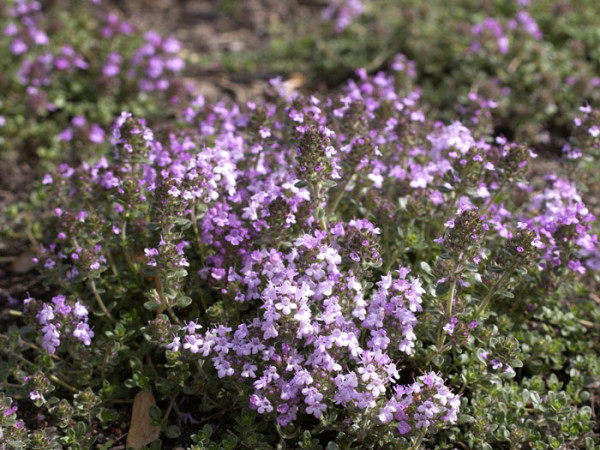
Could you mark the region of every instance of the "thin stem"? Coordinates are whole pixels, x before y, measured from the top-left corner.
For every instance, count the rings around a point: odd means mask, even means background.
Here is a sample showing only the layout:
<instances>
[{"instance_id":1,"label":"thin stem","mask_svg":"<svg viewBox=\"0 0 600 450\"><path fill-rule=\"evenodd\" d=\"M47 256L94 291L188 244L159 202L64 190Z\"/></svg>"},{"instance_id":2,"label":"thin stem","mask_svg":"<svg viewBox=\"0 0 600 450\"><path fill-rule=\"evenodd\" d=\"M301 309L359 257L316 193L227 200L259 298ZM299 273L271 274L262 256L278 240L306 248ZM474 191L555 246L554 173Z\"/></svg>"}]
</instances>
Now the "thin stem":
<instances>
[{"instance_id":1,"label":"thin stem","mask_svg":"<svg viewBox=\"0 0 600 450\"><path fill-rule=\"evenodd\" d=\"M196 206L195 203L191 210L192 222L192 227L196 240L196 241L200 255L202 256L202 260L204 261L203 247L202 245L200 236L199 231L197 225Z\"/></svg>"},{"instance_id":2,"label":"thin stem","mask_svg":"<svg viewBox=\"0 0 600 450\"><path fill-rule=\"evenodd\" d=\"M89 280L90 282L90 286L95 297L101 309L108 319L114 324L118 323L117 322L112 316L106 307L99 294L96 287L94 280L90 278Z\"/></svg>"},{"instance_id":3,"label":"thin stem","mask_svg":"<svg viewBox=\"0 0 600 450\"><path fill-rule=\"evenodd\" d=\"M164 416L163 421L167 421L170 414L175 404L175 396L172 396L171 399L170 403Z\"/></svg>"},{"instance_id":4,"label":"thin stem","mask_svg":"<svg viewBox=\"0 0 600 450\"><path fill-rule=\"evenodd\" d=\"M494 284L490 289L487 294L481 302L475 314L475 318L479 317L483 312L490 302L493 297L496 293L501 285L507 280L510 275L512 271L513 267L511 266Z\"/></svg>"},{"instance_id":5,"label":"thin stem","mask_svg":"<svg viewBox=\"0 0 600 450\"><path fill-rule=\"evenodd\" d=\"M281 427L277 421L275 421L275 427L278 434L282 440L286 440L293 439L297 437L298 437L300 431L300 427L297 427L292 434L286 434L281 428Z\"/></svg>"},{"instance_id":6,"label":"thin stem","mask_svg":"<svg viewBox=\"0 0 600 450\"><path fill-rule=\"evenodd\" d=\"M341 199L345 193L347 187L353 177L354 173L354 169L347 177L343 184L342 185L329 209L329 212L333 214L336 210L338 206Z\"/></svg>"},{"instance_id":7,"label":"thin stem","mask_svg":"<svg viewBox=\"0 0 600 450\"><path fill-rule=\"evenodd\" d=\"M79 390L78 389L63 381L54 375L50 374L49 376L50 380L51 380L56 383L73 392L77 392Z\"/></svg>"},{"instance_id":8,"label":"thin stem","mask_svg":"<svg viewBox=\"0 0 600 450\"><path fill-rule=\"evenodd\" d=\"M325 217L321 217L320 222L322 227L324 231L327 231L328 227L327 228L327 223L325 219Z\"/></svg>"},{"instance_id":9,"label":"thin stem","mask_svg":"<svg viewBox=\"0 0 600 450\"><path fill-rule=\"evenodd\" d=\"M160 277L157 273L155 276L155 284L159 297L164 309L160 309L156 312L159 313L165 310L173 322L174 322L180 326L181 322L173 310L171 306L168 302L164 295L164 290L162 282Z\"/></svg>"},{"instance_id":10,"label":"thin stem","mask_svg":"<svg viewBox=\"0 0 600 450\"><path fill-rule=\"evenodd\" d=\"M392 265L397 258L401 250L401 247L403 250L403 246L404 245L396 247L396 248L390 258L387 262L383 272L386 273L389 271Z\"/></svg>"},{"instance_id":11,"label":"thin stem","mask_svg":"<svg viewBox=\"0 0 600 450\"><path fill-rule=\"evenodd\" d=\"M118 274L114 260L110 251L107 248L106 254L109 265L113 274L117 280L119 279Z\"/></svg>"},{"instance_id":12,"label":"thin stem","mask_svg":"<svg viewBox=\"0 0 600 450\"><path fill-rule=\"evenodd\" d=\"M18 343L21 344L28 346L28 347L37 351L42 352L42 349L41 349L36 345L32 343L25 341L20 338L19 339ZM60 361L64 361L63 359L58 356L54 354L50 354L50 357L55 360ZM7 339L8 339L8 336L4 335L5 334L0 334L0 338Z\"/></svg>"},{"instance_id":13,"label":"thin stem","mask_svg":"<svg viewBox=\"0 0 600 450\"><path fill-rule=\"evenodd\" d=\"M442 323L446 324L450 321L451 317L453 304L457 281L457 276L455 276L450 286L444 316L444 320L438 324L437 338L437 342L436 346L439 350L443 346L446 337L442 330L444 329Z\"/></svg>"},{"instance_id":14,"label":"thin stem","mask_svg":"<svg viewBox=\"0 0 600 450\"><path fill-rule=\"evenodd\" d=\"M321 209L323 214L320 219L320 224L324 231L327 231L328 227L327 228L327 223L325 215L326 214L325 210L321 208L323 203L321 200L321 188L320 184L316 183L309 183L309 190L311 194L311 198L313 198L317 207L317 209Z\"/></svg>"},{"instance_id":15,"label":"thin stem","mask_svg":"<svg viewBox=\"0 0 600 450\"><path fill-rule=\"evenodd\" d=\"M125 258L126 261L129 268L132 273L136 273L135 267L128 252L125 244L126 238L126 232L127 220L124 220L121 229L121 235L122 247Z\"/></svg>"},{"instance_id":16,"label":"thin stem","mask_svg":"<svg viewBox=\"0 0 600 450\"><path fill-rule=\"evenodd\" d=\"M167 307L167 312L169 316L176 324L181 325L181 321L179 319L176 315L171 307Z\"/></svg>"},{"instance_id":17,"label":"thin stem","mask_svg":"<svg viewBox=\"0 0 600 450\"><path fill-rule=\"evenodd\" d=\"M437 349L437 351L426 360L424 366L428 367L435 357L444 353L450 348L452 347L452 341L450 341L442 346L441 348Z\"/></svg>"}]
</instances>

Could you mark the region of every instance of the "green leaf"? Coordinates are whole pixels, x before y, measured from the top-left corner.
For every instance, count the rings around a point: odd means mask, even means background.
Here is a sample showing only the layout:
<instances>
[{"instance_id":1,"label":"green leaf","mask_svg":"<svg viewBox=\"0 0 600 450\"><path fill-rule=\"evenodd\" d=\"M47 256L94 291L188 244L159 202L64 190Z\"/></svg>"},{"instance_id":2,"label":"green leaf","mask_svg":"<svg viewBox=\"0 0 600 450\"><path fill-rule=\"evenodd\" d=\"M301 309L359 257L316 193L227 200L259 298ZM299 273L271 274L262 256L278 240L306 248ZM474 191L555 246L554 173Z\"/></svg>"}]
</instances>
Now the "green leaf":
<instances>
[{"instance_id":1,"label":"green leaf","mask_svg":"<svg viewBox=\"0 0 600 450\"><path fill-rule=\"evenodd\" d=\"M448 292L449 290L450 285L449 282L445 281L446 282L439 283L436 285L436 289L435 292L437 296L442 296Z\"/></svg>"},{"instance_id":2,"label":"green leaf","mask_svg":"<svg viewBox=\"0 0 600 450\"><path fill-rule=\"evenodd\" d=\"M509 364L513 369L515 368L519 368L523 367L523 365L522 361L518 359L514 359L509 362Z\"/></svg>"},{"instance_id":3,"label":"green leaf","mask_svg":"<svg viewBox=\"0 0 600 450\"><path fill-rule=\"evenodd\" d=\"M174 425L170 425L167 429L166 432L166 436L171 439L174 439L180 436L181 432L178 426Z\"/></svg>"},{"instance_id":4,"label":"green leaf","mask_svg":"<svg viewBox=\"0 0 600 450\"><path fill-rule=\"evenodd\" d=\"M157 405L153 405L149 407L148 413L150 417L154 423L159 423L162 419L162 413L160 409Z\"/></svg>"},{"instance_id":5,"label":"green leaf","mask_svg":"<svg viewBox=\"0 0 600 450\"><path fill-rule=\"evenodd\" d=\"M172 222L176 225L184 227L188 227L191 225L191 221L187 218L183 217L176 217L172 219Z\"/></svg>"},{"instance_id":6,"label":"green leaf","mask_svg":"<svg viewBox=\"0 0 600 450\"><path fill-rule=\"evenodd\" d=\"M119 414L113 409L102 408L99 413L98 417L101 422L105 424L116 421L119 417Z\"/></svg>"},{"instance_id":7,"label":"green leaf","mask_svg":"<svg viewBox=\"0 0 600 450\"><path fill-rule=\"evenodd\" d=\"M178 269L168 272L167 277L168 279L177 278L184 278L189 274L186 270L182 268L178 268Z\"/></svg>"},{"instance_id":8,"label":"green leaf","mask_svg":"<svg viewBox=\"0 0 600 450\"><path fill-rule=\"evenodd\" d=\"M182 296L172 305L175 307L180 308L184 308L188 306L192 303L192 299L190 297L186 296Z\"/></svg>"},{"instance_id":9,"label":"green leaf","mask_svg":"<svg viewBox=\"0 0 600 450\"><path fill-rule=\"evenodd\" d=\"M149 447L149 450L160 450L162 447L162 443L159 439L152 442Z\"/></svg>"},{"instance_id":10,"label":"green leaf","mask_svg":"<svg viewBox=\"0 0 600 450\"><path fill-rule=\"evenodd\" d=\"M432 271L431 266L426 262L425 261L421 261L419 264L420 267L423 272L427 274L431 275Z\"/></svg>"},{"instance_id":11,"label":"green leaf","mask_svg":"<svg viewBox=\"0 0 600 450\"><path fill-rule=\"evenodd\" d=\"M436 186L436 188L439 192L444 193L448 193L453 191L453 189L447 186L443 185L440 185Z\"/></svg>"},{"instance_id":12,"label":"green leaf","mask_svg":"<svg viewBox=\"0 0 600 450\"><path fill-rule=\"evenodd\" d=\"M459 415L457 420L457 424L461 425L462 424L471 423L475 421L475 419L473 416L466 414L462 414L460 415Z\"/></svg>"},{"instance_id":13,"label":"green leaf","mask_svg":"<svg viewBox=\"0 0 600 450\"><path fill-rule=\"evenodd\" d=\"M77 422L76 426L75 427L75 436L80 440L82 440L87 430L85 423L81 422Z\"/></svg>"},{"instance_id":14,"label":"green leaf","mask_svg":"<svg viewBox=\"0 0 600 450\"><path fill-rule=\"evenodd\" d=\"M154 311L159 309L162 305L161 303L151 300L144 302L144 308L150 311Z\"/></svg>"}]
</instances>

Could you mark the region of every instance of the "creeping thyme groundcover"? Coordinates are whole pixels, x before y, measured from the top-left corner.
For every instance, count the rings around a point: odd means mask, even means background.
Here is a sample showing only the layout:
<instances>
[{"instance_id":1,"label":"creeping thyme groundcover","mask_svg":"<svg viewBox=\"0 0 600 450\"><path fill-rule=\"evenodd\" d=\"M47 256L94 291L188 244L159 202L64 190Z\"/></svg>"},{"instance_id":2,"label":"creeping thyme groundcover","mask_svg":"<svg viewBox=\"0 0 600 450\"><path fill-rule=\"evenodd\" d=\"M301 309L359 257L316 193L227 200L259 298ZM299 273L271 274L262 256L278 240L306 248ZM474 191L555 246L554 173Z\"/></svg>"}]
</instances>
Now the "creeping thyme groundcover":
<instances>
[{"instance_id":1,"label":"creeping thyme groundcover","mask_svg":"<svg viewBox=\"0 0 600 450\"><path fill-rule=\"evenodd\" d=\"M414 81L415 67L404 55L395 55L386 70L370 75L363 68L333 96L297 94L282 79L273 79L264 100L242 104L206 101L202 96L181 95L171 117L158 128L130 111L121 112L109 128L93 125L89 132L110 144L81 162L65 161L40 178L36 194L45 211L38 215L40 247L35 260L53 294L43 298L26 297L15 310L20 319L2 332L0 441L15 448L104 448L120 445L110 428L127 421L132 398L140 391L152 392L157 402L148 409L148 419L161 436L143 443L155 448L184 445L190 448L598 448L592 405L600 366L597 356L597 307L589 297L597 291L598 245L594 217L584 202L576 174L585 166L533 178L526 176L536 153L493 132L491 118L497 102L472 93L461 115L448 123L431 120ZM177 72L182 67L169 59L180 44L149 33L146 45L127 62L111 54L103 76L117 76L119 64L147 67L129 74L143 92L160 91L163 65ZM565 158L573 166L600 146L600 120L592 108L583 103ZM63 47L58 56L24 61L23 65L62 71L62 57L74 71L88 69L85 60ZM67 142L88 122L76 118L58 137ZM41 414L44 422L28 423Z\"/></svg>"}]
</instances>

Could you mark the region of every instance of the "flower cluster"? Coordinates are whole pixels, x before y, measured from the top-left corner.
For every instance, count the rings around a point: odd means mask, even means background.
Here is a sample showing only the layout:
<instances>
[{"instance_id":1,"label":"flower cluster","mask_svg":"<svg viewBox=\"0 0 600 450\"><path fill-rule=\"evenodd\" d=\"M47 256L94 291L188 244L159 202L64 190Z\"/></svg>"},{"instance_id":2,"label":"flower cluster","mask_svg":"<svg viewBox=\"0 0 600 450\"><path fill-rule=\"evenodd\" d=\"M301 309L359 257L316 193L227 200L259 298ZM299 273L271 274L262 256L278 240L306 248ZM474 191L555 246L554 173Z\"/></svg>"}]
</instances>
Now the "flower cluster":
<instances>
[{"instance_id":1,"label":"flower cluster","mask_svg":"<svg viewBox=\"0 0 600 450\"><path fill-rule=\"evenodd\" d=\"M41 3L34 0L18 0L8 7L8 15L14 19L3 28L3 34L10 38L9 49L15 55L19 55L23 54L33 47L38 46L44 46L48 44L48 35L39 27L39 23L43 17L41 13Z\"/></svg>"},{"instance_id":2,"label":"flower cluster","mask_svg":"<svg viewBox=\"0 0 600 450\"><path fill-rule=\"evenodd\" d=\"M25 312L38 330L40 346L51 355L64 345L100 356L82 364L91 376L99 372L115 385L125 371L132 374L125 387L156 388L158 392L206 399L200 407L219 415L238 409L274 422L282 440L295 427L337 421L359 445L370 440L367 430L376 430L378 439L414 445L458 422L459 409L470 407L455 391L474 379L493 384L497 374L512 375L519 363L516 339L508 352L493 344L487 321L502 326L501 307L488 316L496 295L508 296L513 288L529 294L547 279L550 266L563 278L583 272L578 250L593 250L597 243L590 215L573 183L548 175L546 189L536 190L521 179L535 153L500 136L490 136L486 120L495 103L473 94L459 121L430 121L420 101L421 89L396 83L414 78L414 67L400 54L393 61L393 73L368 74L363 69L332 99L287 92L280 80L273 80L266 101L241 105L207 102L201 97L183 103L176 127L159 130L128 112L121 113L110 132L102 137L114 151L78 165L64 163L41 180L50 212L38 259L48 280L71 290L45 303L28 300ZM174 42L149 34L138 66L154 91L179 49ZM455 374L456 366L478 364L476 343L492 354L491 372ZM115 395L108 384L97 390L85 384L77 399L95 407ZM70 128L91 138L94 123L77 115ZM525 299L516 299L512 307L525 309Z\"/></svg>"},{"instance_id":3,"label":"flower cluster","mask_svg":"<svg viewBox=\"0 0 600 450\"><path fill-rule=\"evenodd\" d=\"M147 92L156 90L161 91L165 91L169 89L171 85L170 78L174 75L182 71L185 66L184 61L177 54L181 48L181 44L174 37L164 38L155 32L151 31L144 34L145 44L135 52L131 60L131 68L128 73L128 76L133 79L138 79L138 86L142 92ZM104 73L108 70L109 74L118 71L118 65L120 61L117 55L111 53L109 63L104 69Z\"/></svg>"},{"instance_id":4,"label":"flower cluster","mask_svg":"<svg viewBox=\"0 0 600 450\"><path fill-rule=\"evenodd\" d=\"M239 302L260 301L259 316L234 328L220 325L199 333L195 323L186 326L183 334L168 345L169 350L211 357L219 377L232 376L247 381L253 390L249 405L261 414L273 412L280 424L285 425L296 419L298 412L305 412L319 418L325 411L338 405L368 415L387 402L385 393L394 386L399 375L396 360L401 354L412 355L415 337L416 312L421 311L421 296L424 292L418 279L407 277L409 270L401 267L395 277L388 273L377 284L378 288L370 296L351 270L344 269L344 251L338 240L343 240L344 228L352 229L357 225L353 221L345 227L342 223L335 224L330 233L318 232L301 236L286 254L273 249L256 250L246 256L241 266L239 284L245 288L235 296Z\"/></svg>"},{"instance_id":5,"label":"flower cluster","mask_svg":"<svg viewBox=\"0 0 600 450\"><path fill-rule=\"evenodd\" d=\"M460 404L460 398L448 389L438 374L431 372L418 378L413 384L406 386L397 386L394 395L385 407L380 410L378 418L381 422L386 423L395 418L398 423L398 431L402 434L406 434L415 429L427 429L438 421L450 423L456 422ZM417 402L413 401L416 396L421 399Z\"/></svg>"},{"instance_id":6,"label":"flower cluster","mask_svg":"<svg viewBox=\"0 0 600 450\"><path fill-rule=\"evenodd\" d=\"M485 41L485 36L489 35L496 40L497 50L502 54L508 54L510 42L508 31L521 31L532 37L536 40L540 40L543 36L536 21L529 13L526 9L519 10L515 17L507 21L504 26L499 20L493 17L486 17L483 22L475 24L470 31L475 38L471 45L471 50L476 53L480 51Z\"/></svg>"},{"instance_id":7,"label":"flower cluster","mask_svg":"<svg viewBox=\"0 0 600 450\"><path fill-rule=\"evenodd\" d=\"M184 69L185 63L177 54L181 46L175 38L163 38L153 31L142 35L130 24L113 13L105 13L88 2L79 2L74 6L71 17L59 14L60 6L43 11L40 2L31 0L9 0L0 12L0 41L7 50L0 54L0 65L6 74L0 81L0 89L10 93L0 108L5 133L3 146L19 148L22 142L33 142L44 150L43 157L56 158L59 150L71 152L76 148L87 151L104 143L104 135L114 116L125 107L151 113L155 105L164 105L187 95L184 83L176 77ZM150 100L139 94L149 91L157 91ZM36 126L23 126L30 119ZM82 32L80 23L88 24Z\"/></svg>"},{"instance_id":8,"label":"flower cluster","mask_svg":"<svg viewBox=\"0 0 600 450\"><path fill-rule=\"evenodd\" d=\"M582 250L592 251L597 248L598 238L591 226L594 217L585 205L572 182L553 176L547 176L548 186L543 192L533 196L530 206L531 211L540 212L526 222L544 243L541 247L545 248L545 267L567 266L570 270L585 273L585 268L582 264L578 252Z\"/></svg>"},{"instance_id":9,"label":"flower cluster","mask_svg":"<svg viewBox=\"0 0 600 450\"><path fill-rule=\"evenodd\" d=\"M73 338L81 342L86 346L89 346L94 335L88 323L88 308L82 304L80 300L69 300L63 295L58 295L52 298L51 303L41 303L41 305L33 299L29 298L24 301L28 312L34 313L42 333L43 333L41 346L51 354L55 353L57 348L61 345L61 340Z\"/></svg>"},{"instance_id":10,"label":"flower cluster","mask_svg":"<svg viewBox=\"0 0 600 450\"><path fill-rule=\"evenodd\" d=\"M18 406L12 404L12 399L8 398L2 393L0 396L0 430L2 430L2 434L0 437L1 442L10 445L19 446L25 438L27 431L23 421L17 418L17 414Z\"/></svg>"},{"instance_id":11,"label":"flower cluster","mask_svg":"<svg viewBox=\"0 0 600 450\"><path fill-rule=\"evenodd\" d=\"M364 5L362 0L332 0L327 8L322 11L322 19L328 21L334 21L334 28L336 33L340 33L362 14L364 10Z\"/></svg>"},{"instance_id":12,"label":"flower cluster","mask_svg":"<svg viewBox=\"0 0 600 450\"><path fill-rule=\"evenodd\" d=\"M584 151L588 154L590 153L595 156L600 148L600 124L598 111L592 109L588 104L579 108L580 113L574 120L575 131L569 142L565 143L562 149L563 153L568 160L575 160L584 156Z\"/></svg>"}]
</instances>

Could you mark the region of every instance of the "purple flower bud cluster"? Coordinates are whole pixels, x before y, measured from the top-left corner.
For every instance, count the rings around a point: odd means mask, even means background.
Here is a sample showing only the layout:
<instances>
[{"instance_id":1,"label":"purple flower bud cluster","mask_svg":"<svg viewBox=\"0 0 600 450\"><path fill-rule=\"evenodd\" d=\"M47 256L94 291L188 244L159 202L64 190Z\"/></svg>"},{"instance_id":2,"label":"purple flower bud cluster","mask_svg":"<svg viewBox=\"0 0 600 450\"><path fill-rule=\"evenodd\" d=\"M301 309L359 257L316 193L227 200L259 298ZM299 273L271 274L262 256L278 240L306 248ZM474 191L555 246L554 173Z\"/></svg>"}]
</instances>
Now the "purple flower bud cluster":
<instances>
[{"instance_id":1,"label":"purple flower bud cluster","mask_svg":"<svg viewBox=\"0 0 600 450\"><path fill-rule=\"evenodd\" d=\"M101 126L95 123L89 124L84 116L77 116L72 118L70 126L66 128L57 135L59 141L64 141L69 142L74 139L83 141L86 140L95 144L102 144L105 140L105 131Z\"/></svg>"},{"instance_id":2,"label":"purple flower bud cluster","mask_svg":"<svg viewBox=\"0 0 600 450\"><path fill-rule=\"evenodd\" d=\"M42 18L41 9L41 3L37 1L27 0L15 0L8 9L8 13L13 19L2 31L4 35L10 37L11 41L9 45L10 51L15 55L22 55L35 46L44 46L48 44L48 35L38 26Z\"/></svg>"},{"instance_id":3,"label":"purple flower bud cluster","mask_svg":"<svg viewBox=\"0 0 600 450\"><path fill-rule=\"evenodd\" d=\"M364 12L364 5L362 0L331 0L329 6L323 10L322 15L323 20L328 21L334 21L334 29L336 33L340 33L359 17Z\"/></svg>"},{"instance_id":4,"label":"purple flower bud cluster","mask_svg":"<svg viewBox=\"0 0 600 450\"><path fill-rule=\"evenodd\" d=\"M497 49L501 54L507 54L509 50L509 40L507 35L506 35L502 25L496 18L488 17L481 23L477 23L472 27L471 32L476 39L474 39L471 46L471 50L477 54L482 48L482 38L488 33L496 39Z\"/></svg>"},{"instance_id":5,"label":"purple flower bud cluster","mask_svg":"<svg viewBox=\"0 0 600 450\"><path fill-rule=\"evenodd\" d=\"M444 422L452 424L456 422L460 406L460 398L449 390L445 385L442 378L433 371L417 378L413 384L405 386L397 385L393 396L379 412L378 417L383 424L395 419L397 424L397 428L400 434L407 434L412 430L426 429L439 423Z\"/></svg>"},{"instance_id":6,"label":"purple flower bud cluster","mask_svg":"<svg viewBox=\"0 0 600 450\"><path fill-rule=\"evenodd\" d=\"M25 426L23 421L17 418L17 414L18 406L12 404L12 400L10 397L6 397L3 392L0 396L0 427L2 430L2 434L1 439L3 444L11 445L11 442L19 443L26 434L28 430Z\"/></svg>"},{"instance_id":7,"label":"purple flower bud cluster","mask_svg":"<svg viewBox=\"0 0 600 450\"><path fill-rule=\"evenodd\" d=\"M81 342L86 346L89 346L94 335L88 323L88 308L78 300L74 300L68 299L63 295L58 295L52 298L51 303L43 303L39 304L36 300L29 298L24 301L27 312L35 313L37 324L41 327L42 339L41 346L51 354L54 354L61 343L61 340L73 338Z\"/></svg>"},{"instance_id":8,"label":"purple flower bud cluster","mask_svg":"<svg viewBox=\"0 0 600 450\"><path fill-rule=\"evenodd\" d=\"M131 68L128 72L128 76L133 79L138 79L138 85L141 92L160 91L167 91L171 86L170 77L182 71L185 66L183 59L176 54L181 50L181 45L174 37L164 38L157 33L149 30L144 36L145 44L138 49L131 59ZM114 57L108 62L114 66L116 61Z\"/></svg>"},{"instance_id":9,"label":"purple flower bud cluster","mask_svg":"<svg viewBox=\"0 0 600 450\"><path fill-rule=\"evenodd\" d=\"M571 139L563 147L562 152L567 160L573 160L580 159L582 156L591 154L596 155L600 149L600 112L591 108L588 104L579 108L580 114L574 120L575 130Z\"/></svg>"},{"instance_id":10,"label":"purple flower bud cluster","mask_svg":"<svg viewBox=\"0 0 600 450\"><path fill-rule=\"evenodd\" d=\"M19 81L22 85L38 87L50 85L52 76L55 72L61 72L71 75L77 70L87 70L89 66L88 62L69 45L66 45L59 48L56 54L49 52L39 55L34 60L24 60L18 72Z\"/></svg>"},{"instance_id":11,"label":"purple flower bud cluster","mask_svg":"<svg viewBox=\"0 0 600 450\"><path fill-rule=\"evenodd\" d=\"M528 34L537 40L540 40L544 37L537 23L533 17L525 10L520 10L517 14L514 19L511 19L508 23L508 28L511 29L522 28L524 32Z\"/></svg>"},{"instance_id":12,"label":"purple flower bud cluster","mask_svg":"<svg viewBox=\"0 0 600 450\"><path fill-rule=\"evenodd\" d=\"M585 273L585 268L581 262L579 255L580 250L591 251L597 248L598 236L593 232L591 224L594 220L594 217L585 205L577 191L574 183L548 174L546 178L548 185L544 191L533 196L529 209L538 213L526 222L530 227L540 238L543 243L539 248L545 248L545 260L544 267L567 266L571 271Z\"/></svg>"},{"instance_id":13,"label":"purple flower bud cluster","mask_svg":"<svg viewBox=\"0 0 600 450\"><path fill-rule=\"evenodd\" d=\"M58 142L80 143L84 145L104 143L106 117L113 107L110 100L97 110L90 110L87 97L83 102L83 96L96 91L98 98L118 96L117 103L126 104L135 103L140 92L159 91L154 96L155 101L179 101L178 94L185 98L184 84L176 78L186 65L178 53L181 46L175 38L163 38L153 31L142 36L133 26L112 13L106 14L88 5L78 4L72 14L93 23L85 29L88 34L85 39L72 40L68 20L52 11L43 11L41 2L30 0L9 0L6 9L7 13L0 18L1 39L6 42L11 53L17 86L12 80L13 76L9 74L2 80L2 88L17 92L22 88L25 100L19 108L23 107L37 115L46 116L49 111L59 113L64 128L58 136ZM89 121L89 126L73 123L66 126L71 119ZM20 114L7 103L7 114Z\"/></svg>"},{"instance_id":14,"label":"purple flower bud cluster","mask_svg":"<svg viewBox=\"0 0 600 450\"><path fill-rule=\"evenodd\" d=\"M470 31L474 38L471 45L471 50L475 53L481 52L486 46L486 40L490 38L495 41L497 51L504 55L509 52L510 44L509 34L514 33L524 33L532 37L537 40L541 40L543 36L535 19L524 9L518 11L515 17L502 23L498 19L491 17L487 17L482 22L475 24ZM512 37L516 41L518 38L518 34Z\"/></svg>"}]
</instances>

